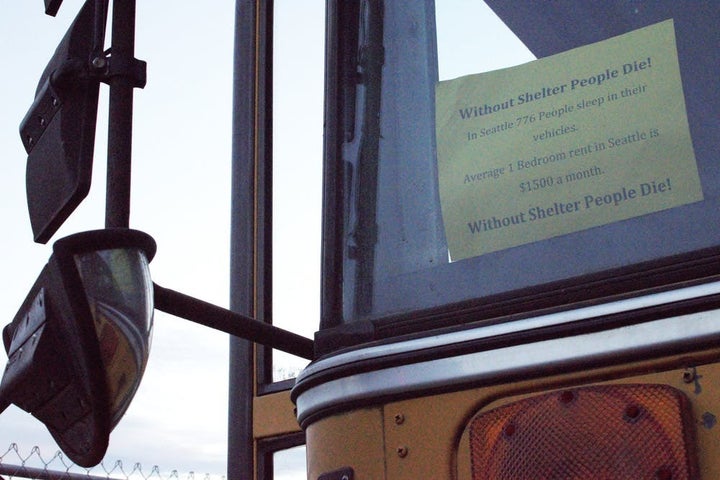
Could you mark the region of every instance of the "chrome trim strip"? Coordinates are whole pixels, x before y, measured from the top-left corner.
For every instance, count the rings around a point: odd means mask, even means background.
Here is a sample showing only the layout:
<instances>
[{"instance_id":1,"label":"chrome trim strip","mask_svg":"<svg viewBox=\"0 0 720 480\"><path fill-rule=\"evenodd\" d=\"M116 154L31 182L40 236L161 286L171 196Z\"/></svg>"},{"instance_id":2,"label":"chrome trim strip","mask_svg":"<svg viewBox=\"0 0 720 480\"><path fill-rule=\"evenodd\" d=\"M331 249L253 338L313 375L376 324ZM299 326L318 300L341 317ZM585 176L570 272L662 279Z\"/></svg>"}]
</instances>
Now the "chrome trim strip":
<instances>
[{"instance_id":1,"label":"chrome trim strip","mask_svg":"<svg viewBox=\"0 0 720 480\"><path fill-rule=\"evenodd\" d=\"M469 384L479 385L496 383L509 376L515 376L549 367L558 370L571 364L608 361L625 354L639 355L689 343L697 343L720 337L720 309L674 317L602 331L431 360L345 376L303 389L298 389L296 404L300 422L329 408L335 408L351 402L369 402L377 398ZM512 323L497 325L353 351L324 359L307 367L298 378L296 386L327 369L353 364L378 357L429 349L503 334L640 309L720 293L720 282L708 284L559 313L527 319Z\"/></svg>"},{"instance_id":2,"label":"chrome trim strip","mask_svg":"<svg viewBox=\"0 0 720 480\"><path fill-rule=\"evenodd\" d=\"M366 348L336 355L320 360L311 364L301 372L297 379L297 383L301 383L305 379L325 370L365 360L460 343L483 338L489 338L517 332L526 331L625 312L663 305L685 300L720 294L720 281L642 296L607 303L499 324L480 327L476 329L466 330Z\"/></svg>"}]
</instances>

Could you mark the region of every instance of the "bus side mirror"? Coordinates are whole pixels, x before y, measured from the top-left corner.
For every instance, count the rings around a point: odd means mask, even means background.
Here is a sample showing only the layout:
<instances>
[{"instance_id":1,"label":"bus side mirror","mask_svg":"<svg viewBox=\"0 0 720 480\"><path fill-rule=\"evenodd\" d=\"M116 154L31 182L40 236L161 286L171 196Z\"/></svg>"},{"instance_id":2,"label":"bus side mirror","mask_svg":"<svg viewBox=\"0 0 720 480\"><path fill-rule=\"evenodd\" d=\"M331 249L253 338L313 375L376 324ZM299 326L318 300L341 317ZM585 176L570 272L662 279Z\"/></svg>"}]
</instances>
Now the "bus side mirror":
<instances>
[{"instance_id":1,"label":"bus side mirror","mask_svg":"<svg viewBox=\"0 0 720 480\"><path fill-rule=\"evenodd\" d=\"M128 407L139 385L148 357L153 311L153 288L148 265L155 252L154 240L142 232L118 229L85 232L58 240L53 247L53 254L13 320L3 331L3 343L9 358L0 387L0 409L13 403L42 421L65 454L75 463L85 467L94 466L102 460L108 445L109 435Z\"/></svg>"}]
</instances>

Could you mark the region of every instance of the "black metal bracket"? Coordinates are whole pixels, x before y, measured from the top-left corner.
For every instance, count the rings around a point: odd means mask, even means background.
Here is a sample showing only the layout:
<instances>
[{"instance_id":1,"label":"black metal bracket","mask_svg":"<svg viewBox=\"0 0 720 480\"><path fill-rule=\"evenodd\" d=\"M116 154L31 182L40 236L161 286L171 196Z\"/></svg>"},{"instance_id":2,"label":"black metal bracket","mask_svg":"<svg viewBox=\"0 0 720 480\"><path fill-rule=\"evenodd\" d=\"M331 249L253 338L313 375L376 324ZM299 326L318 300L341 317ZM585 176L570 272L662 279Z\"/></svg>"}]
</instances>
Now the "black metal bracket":
<instances>
[{"instance_id":1,"label":"black metal bracket","mask_svg":"<svg viewBox=\"0 0 720 480\"><path fill-rule=\"evenodd\" d=\"M103 83L109 84L113 79L124 78L133 88L144 88L147 80L147 62L133 58L129 58L118 56L113 56L111 49L91 61L93 76Z\"/></svg>"},{"instance_id":2,"label":"black metal bracket","mask_svg":"<svg viewBox=\"0 0 720 480\"><path fill-rule=\"evenodd\" d=\"M232 335L295 355L310 360L314 360L314 342L310 339L243 315L161 286L154 284L154 300L156 309Z\"/></svg>"}]
</instances>

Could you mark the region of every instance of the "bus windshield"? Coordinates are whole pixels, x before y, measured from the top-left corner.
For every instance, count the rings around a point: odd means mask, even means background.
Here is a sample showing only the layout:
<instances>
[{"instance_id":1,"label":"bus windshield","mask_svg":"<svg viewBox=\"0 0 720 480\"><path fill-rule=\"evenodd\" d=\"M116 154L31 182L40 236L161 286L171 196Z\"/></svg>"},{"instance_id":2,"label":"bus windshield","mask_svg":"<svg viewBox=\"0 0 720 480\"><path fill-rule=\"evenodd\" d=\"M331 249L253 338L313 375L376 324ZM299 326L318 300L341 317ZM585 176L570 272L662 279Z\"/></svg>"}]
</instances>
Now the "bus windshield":
<instances>
[{"instance_id":1,"label":"bus windshield","mask_svg":"<svg viewBox=\"0 0 720 480\"><path fill-rule=\"evenodd\" d=\"M327 65L334 84L327 108L325 202L325 228L323 329L370 321L375 338L592 300L712 275L720 237L717 154L720 149L716 80L719 8L673 2L609 2L581 5L567 1L518 5L505 2L388 2L368 0L341 7ZM356 61L333 62L332 52L357 51Z\"/></svg>"}]
</instances>

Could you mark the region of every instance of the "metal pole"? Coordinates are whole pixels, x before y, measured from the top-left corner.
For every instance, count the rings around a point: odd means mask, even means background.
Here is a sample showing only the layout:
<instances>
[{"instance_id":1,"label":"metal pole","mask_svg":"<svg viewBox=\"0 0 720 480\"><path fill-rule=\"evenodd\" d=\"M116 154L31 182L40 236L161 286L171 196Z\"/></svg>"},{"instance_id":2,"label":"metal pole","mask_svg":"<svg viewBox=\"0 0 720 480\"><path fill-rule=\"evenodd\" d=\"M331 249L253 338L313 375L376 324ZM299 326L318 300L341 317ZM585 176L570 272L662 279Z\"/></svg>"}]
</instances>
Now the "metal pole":
<instances>
[{"instance_id":1,"label":"metal pole","mask_svg":"<svg viewBox=\"0 0 720 480\"><path fill-rule=\"evenodd\" d=\"M233 102L231 230L230 301L230 310L254 317L257 310L255 300L255 240L256 236L254 215L255 195L255 131L256 55L258 0L236 0L235 16ZM252 343L232 336L230 340L229 379L228 443L227 480L248 480L254 478L255 462L253 428L253 399L255 387L254 362L254 347Z\"/></svg>"},{"instance_id":2,"label":"metal pole","mask_svg":"<svg viewBox=\"0 0 720 480\"><path fill-rule=\"evenodd\" d=\"M105 228L127 228L129 224L132 134L133 100L133 90L136 85L136 79L132 74L135 62L134 53L136 4L136 0L115 0L113 4L111 54L110 62L109 95L108 167L107 174Z\"/></svg>"},{"instance_id":3,"label":"metal pole","mask_svg":"<svg viewBox=\"0 0 720 480\"><path fill-rule=\"evenodd\" d=\"M309 360L313 360L314 345L313 341L309 339L267 323L256 320L246 315L234 312L173 290L154 284L154 300L156 309L235 336L239 338L262 344Z\"/></svg>"}]
</instances>

